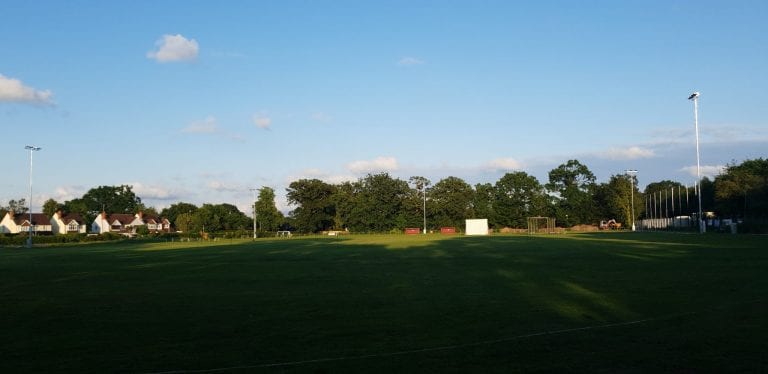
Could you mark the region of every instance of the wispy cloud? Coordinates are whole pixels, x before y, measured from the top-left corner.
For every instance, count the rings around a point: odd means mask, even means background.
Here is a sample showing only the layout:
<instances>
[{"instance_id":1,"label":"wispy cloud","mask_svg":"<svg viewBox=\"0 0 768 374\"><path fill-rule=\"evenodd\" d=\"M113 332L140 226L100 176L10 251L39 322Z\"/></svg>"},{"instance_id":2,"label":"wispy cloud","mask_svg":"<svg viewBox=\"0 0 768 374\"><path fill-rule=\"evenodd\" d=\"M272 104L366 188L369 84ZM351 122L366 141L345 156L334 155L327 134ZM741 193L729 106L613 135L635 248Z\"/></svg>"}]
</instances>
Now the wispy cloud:
<instances>
[{"instance_id":1,"label":"wispy cloud","mask_svg":"<svg viewBox=\"0 0 768 374\"><path fill-rule=\"evenodd\" d=\"M512 158L499 158L490 161L483 169L494 171L500 171L521 170L524 166L522 162Z\"/></svg>"},{"instance_id":2,"label":"wispy cloud","mask_svg":"<svg viewBox=\"0 0 768 374\"><path fill-rule=\"evenodd\" d=\"M182 132L187 133L193 133L210 134L217 133L219 130L218 120L214 116L209 116L204 119L205 120L195 121L191 123L181 130Z\"/></svg>"},{"instance_id":3,"label":"wispy cloud","mask_svg":"<svg viewBox=\"0 0 768 374\"><path fill-rule=\"evenodd\" d=\"M614 147L602 152L599 152L594 155L598 158L612 160L633 160L651 158L655 156L654 150L637 146L632 146L630 147L622 148Z\"/></svg>"},{"instance_id":4,"label":"wispy cloud","mask_svg":"<svg viewBox=\"0 0 768 374\"><path fill-rule=\"evenodd\" d=\"M323 112L314 112L316 113L312 113L310 118L315 121L320 122L328 122L332 121L332 117L328 114Z\"/></svg>"},{"instance_id":5,"label":"wispy cloud","mask_svg":"<svg viewBox=\"0 0 768 374\"><path fill-rule=\"evenodd\" d=\"M172 35L166 34L155 42L157 49L153 51L147 52L146 57L162 63L184 61L192 61L197 58L199 51L199 47L198 42L194 39L188 39L180 34Z\"/></svg>"},{"instance_id":6,"label":"wispy cloud","mask_svg":"<svg viewBox=\"0 0 768 374\"><path fill-rule=\"evenodd\" d=\"M54 193L52 198L60 202L66 201L81 197L87 190L84 186L59 186L55 188Z\"/></svg>"},{"instance_id":7,"label":"wispy cloud","mask_svg":"<svg viewBox=\"0 0 768 374\"><path fill-rule=\"evenodd\" d=\"M398 160L394 157L378 157L372 160L364 160L354 161L348 164L347 168L350 172L357 173L389 172L399 170Z\"/></svg>"},{"instance_id":8,"label":"wispy cloud","mask_svg":"<svg viewBox=\"0 0 768 374\"><path fill-rule=\"evenodd\" d=\"M402 57L397 63L398 66L412 66L425 64L425 61L421 59L415 57L411 57L405 56L407 57Z\"/></svg>"},{"instance_id":9,"label":"wispy cloud","mask_svg":"<svg viewBox=\"0 0 768 374\"><path fill-rule=\"evenodd\" d=\"M0 102L15 102L42 105L53 105L52 97L53 95L50 90L38 90L25 85L19 79L10 78L0 74Z\"/></svg>"},{"instance_id":10,"label":"wispy cloud","mask_svg":"<svg viewBox=\"0 0 768 374\"><path fill-rule=\"evenodd\" d=\"M131 185L134 193L142 199L161 200L178 200L182 194L166 187L154 185L148 185L138 182L126 183L126 185Z\"/></svg>"},{"instance_id":11,"label":"wispy cloud","mask_svg":"<svg viewBox=\"0 0 768 374\"><path fill-rule=\"evenodd\" d=\"M240 192L247 191L247 189L239 184L223 182L218 180L207 181L206 187L211 190L219 192Z\"/></svg>"},{"instance_id":12,"label":"wispy cloud","mask_svg":"<svg viewBox=\"0 0 768 374\"><path fill-rule=\"evenodd\" d=\"M252 116L252 121L255 126L261 129L267 130L271 129L272 122L271 118L263 114L256 114Z\"/></svg>"},{"instance_id":13,"label":"wispy cloud","mask_svg":"<svg viewBox=\"0 0 768 374\"><path fill-rule=\"evenodd\" d=\"M701 173L702 177L706 176L710 178L713 178L723 173L726 167L725 165L701 165ZM697 168L694 164L693 166L687 166L680 169L680 171L684 172L694 177L698 176L697 175Z\"/></svg>"},{"instance_id":14,"label":"wispy cloud","mask_svg":"<svg viewBox=\"0 0 768 374\"><path fill-rule=\"evenodd\" d=\"M310 169L306 169L295 175L288 176L286 180L286 185L294 181L302 179L316 179L321 180L327 183L335 184L339 184L344 182L353 181L358 179L355 175L336 174L325 172L319 169L311 168Z\"/></svg>"}]
</instances>

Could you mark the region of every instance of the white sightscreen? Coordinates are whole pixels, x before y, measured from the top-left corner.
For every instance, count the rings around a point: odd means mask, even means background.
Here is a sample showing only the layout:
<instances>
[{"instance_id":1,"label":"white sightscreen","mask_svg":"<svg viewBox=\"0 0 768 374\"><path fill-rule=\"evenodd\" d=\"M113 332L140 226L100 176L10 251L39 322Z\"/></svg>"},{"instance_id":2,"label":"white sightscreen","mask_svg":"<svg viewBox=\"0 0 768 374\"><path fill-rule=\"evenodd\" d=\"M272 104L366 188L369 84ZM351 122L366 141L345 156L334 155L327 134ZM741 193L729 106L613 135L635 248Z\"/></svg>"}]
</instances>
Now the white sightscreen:
<instances>
[{"instance_id":1,"label":"white sightscreen","mask_svg":"<svg viewBox=\"0 0 768 374\"><path fill-rule=\"evenodd\" d=\"M466 229L465 231L466 235L488 235L488 219L466 219Z\"/></svg>"}]
</instances>

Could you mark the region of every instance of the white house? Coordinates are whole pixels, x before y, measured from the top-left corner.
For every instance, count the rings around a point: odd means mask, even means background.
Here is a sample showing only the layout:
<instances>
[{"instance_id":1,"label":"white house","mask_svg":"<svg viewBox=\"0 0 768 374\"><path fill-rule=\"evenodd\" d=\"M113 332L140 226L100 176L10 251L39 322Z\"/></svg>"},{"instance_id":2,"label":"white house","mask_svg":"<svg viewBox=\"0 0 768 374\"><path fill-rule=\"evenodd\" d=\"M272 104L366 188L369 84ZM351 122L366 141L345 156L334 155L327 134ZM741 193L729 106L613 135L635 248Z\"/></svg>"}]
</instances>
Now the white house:
<instances>
[{"instance_id":1,"label":"white house","mask_svg":"<svg viewBox=\"0 0 768 374\"><path fill-rule=\"evenodd\" d=\"M95 233L113 232L120 233L135 233L137 226L146 226L150 232L171 232L170 223L166 218L158 218L150 216L146 216L141 212L134 215L128 214L112 214L108 215L102 211L94 220L91 226L91 231Z\"/></svg>"},{"instance_id":2,"label":"white house","mask_svg":"<svg viewBox=\"0 0 768 374\"><path fill-rule=\"evenodd\" d=\"M64 214L60 211L57 211L50 220L53 233L56 234L79 233L85 233L87 226L79 215L75 214Z\"/></svg>"},{"instance_id":3,"label":"white house","mask_svg":"<svg viewBox=\"0 0 768 374\"><path fill-rule=\"evenodd\" d=\"M17 214L11 211L5 214L5 215L0 222L0 233L8 233L13 234L24 233L28 233L31 225L32 232L36 234L48 234L52 233L52 228L49 217L42 213L31 213L31 223L30 220L30 214L26 213L19 213Z\"/></svg>"}]
</instances>

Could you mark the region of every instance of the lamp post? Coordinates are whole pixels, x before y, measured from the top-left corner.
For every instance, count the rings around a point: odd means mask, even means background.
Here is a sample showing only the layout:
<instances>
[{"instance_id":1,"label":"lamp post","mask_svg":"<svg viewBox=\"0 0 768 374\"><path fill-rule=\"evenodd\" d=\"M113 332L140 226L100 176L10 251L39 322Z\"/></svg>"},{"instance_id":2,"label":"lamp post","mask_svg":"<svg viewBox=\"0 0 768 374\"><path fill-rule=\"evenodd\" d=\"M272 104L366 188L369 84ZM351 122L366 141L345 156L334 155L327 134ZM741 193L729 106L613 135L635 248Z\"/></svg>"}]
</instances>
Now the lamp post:
<instances>
[{"instance_id":1,"label":"lamp post","mask_svg":"<svg viewBox=\"0 0 768 374\"><path fill-rule=\"evenodd\" d=\"M629 170L625 170L625 173L630 176L631 188L631 230L634 231L636 230L635 224L634 201L633 192L634 194L634 182L635 178L633 177L637 174L637 170L631 169L627 169Z\"/></svg>"},{"instance_id":2,"label":"lamp post","mask_svg":"<svg viewBox=\"0 0 768 374\"><path fill-rule=\"evenodd\" d=\"M427 232L426 221L426 189L427 191L426 184L423 188L423 234L426 234Z\"/></svg>"},{"instance_id":3,"label":"lamp post","mask_svg":"<svg viewBox=\"0 0 768 374\"><path fill-rule=\"evenodd\" d=\"M257 239L257 226L256 199L256 188L251 188L250 191L252 191L253 195L253 206L252 204L253 210L253 239Z\"/></svg>"},{"instance_id":4,"label":"lamp post","mask_svg":"<svg viewBox=\"0 0 768 374\"><path fill-rule=\"evenodd\" d=\"M29 184L30 188L29 211L29 237L27 243L27 247L30 248L32 247L32 233L33 229L32 214L32 181L33 159L33 151L39 151L43 148L27 145L24 149L29 150L30 154L30 161Z\"/></svg>"},{"instance_id":5,"label":"lamp post","mask_svg":"<svg viewBox=\"0 0 768 374\"><path fill-rule=\"evenodd\" d=\"M701 93L697 92L693 92L688 99L693 101L694 105L694 119L696 142L696 150L697 172L698 200L698 214L697 218L699 225L699 229L700 233L706 232L706 226L704 222L702 214L701 193L701 181L700 160L699 139L698 116L698 99Z\"/></svg>"}]
</instances>

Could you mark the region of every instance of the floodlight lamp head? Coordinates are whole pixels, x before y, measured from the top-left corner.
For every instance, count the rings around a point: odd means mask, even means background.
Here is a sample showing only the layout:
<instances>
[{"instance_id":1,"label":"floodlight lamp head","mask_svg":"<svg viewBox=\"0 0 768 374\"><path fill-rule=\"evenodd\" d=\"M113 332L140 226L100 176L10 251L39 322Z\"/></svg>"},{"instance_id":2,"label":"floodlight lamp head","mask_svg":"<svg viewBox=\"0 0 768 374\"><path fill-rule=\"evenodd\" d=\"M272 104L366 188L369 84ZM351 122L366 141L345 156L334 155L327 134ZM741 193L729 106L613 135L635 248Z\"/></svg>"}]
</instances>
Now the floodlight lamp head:
<instances>
[{"instance_id":1,"label":"floodlight lamp head","mask_svg":"<svg viewBox=\"0 0 768 374\"><path fill-rule=\"evenodd\" d=\"M26 148L25 149L33 151L37 151L41 150L41 147L30 146L28 145L24 147Z\"/></svg>"},{"instance_id":2,"label":"floodlight lamp head","mask_svg":"<svg viewBox=\"0 0 768 374\"><path fill-rule=\"evenodd\" d=\"M698 98L700 94L699 92L693 92L689 97L688 99L690 100L694 100Z\"/></svg>"}]
</instances>

